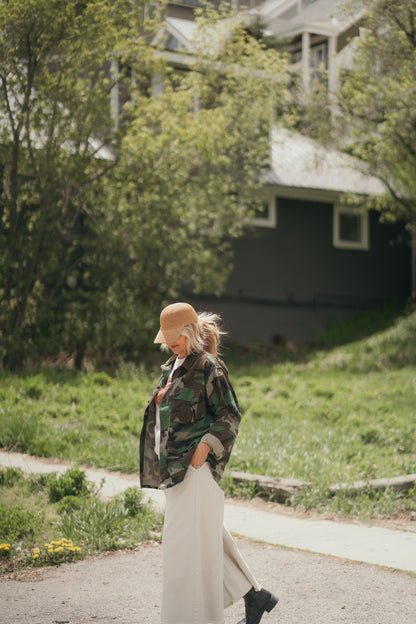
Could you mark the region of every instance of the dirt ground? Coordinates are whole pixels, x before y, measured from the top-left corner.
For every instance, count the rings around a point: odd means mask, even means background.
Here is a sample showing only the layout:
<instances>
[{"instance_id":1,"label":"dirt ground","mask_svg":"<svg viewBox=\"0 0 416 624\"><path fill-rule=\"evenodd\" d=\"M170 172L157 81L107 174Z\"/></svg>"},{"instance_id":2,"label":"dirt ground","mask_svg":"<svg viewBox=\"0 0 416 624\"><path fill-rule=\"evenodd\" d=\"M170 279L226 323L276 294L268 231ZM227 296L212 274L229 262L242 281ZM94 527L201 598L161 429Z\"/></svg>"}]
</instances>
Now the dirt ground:
<instances>
[{"instance_id":1,"label":"dirt ground","mask_svg":"<svg viewBox=\"0 0 416 624\"><path fill-rule=\"evenodd\" d=\"M416 577L403 572L292 550L280 548L238 538L237 542L243 555L260 582L276 594L280 600L276 608L262 618L262 624L414 624L416 615ZM79 624L88 622L132 624L160 624L161 546L156 543L142 547L134 552L109 554L54 568L44 568L16 573L0 580L0 622L7 624ZM243 602L240 601L225 612L225 624L236 624L243 616Z\"/></svg>"}]
</instances>

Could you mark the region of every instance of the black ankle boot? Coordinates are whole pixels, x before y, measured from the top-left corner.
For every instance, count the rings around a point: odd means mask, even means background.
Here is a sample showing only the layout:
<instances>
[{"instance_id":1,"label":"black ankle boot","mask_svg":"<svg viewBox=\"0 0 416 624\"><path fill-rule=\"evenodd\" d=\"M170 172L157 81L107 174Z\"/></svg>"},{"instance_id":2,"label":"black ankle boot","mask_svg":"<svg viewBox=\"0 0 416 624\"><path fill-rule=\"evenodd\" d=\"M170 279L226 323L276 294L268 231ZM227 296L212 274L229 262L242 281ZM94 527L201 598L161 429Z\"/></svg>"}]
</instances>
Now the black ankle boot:
<instances>
[{"instance_id":1,"label":"black ankle boot","mask_svg":"<svg viewBox=\"0 0 416 624\"><path fill-rule=\"evenodd\" d=\"M278 598L276 597L268 591L263 589L256 591L252 587L249 592L244 596L246 617L238 623L241 624L259 624L262 617L265 611L269 612L278 604Z\"/></svg>"}]
</instances>

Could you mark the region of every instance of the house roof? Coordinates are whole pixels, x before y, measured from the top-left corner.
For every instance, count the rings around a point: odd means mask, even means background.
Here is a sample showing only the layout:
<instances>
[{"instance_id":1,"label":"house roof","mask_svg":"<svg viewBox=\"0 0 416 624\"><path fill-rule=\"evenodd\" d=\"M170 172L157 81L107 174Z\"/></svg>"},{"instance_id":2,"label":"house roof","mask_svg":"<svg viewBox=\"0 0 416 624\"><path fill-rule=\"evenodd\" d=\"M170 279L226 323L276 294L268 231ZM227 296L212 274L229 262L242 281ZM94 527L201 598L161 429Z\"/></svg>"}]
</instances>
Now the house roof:
<instances>
[{"instance_id":1,"label":"house roof","mask_svg":"<svg viewBox=\"0 0 416 624\"><path fill-rule=\"evenodd\" d=\"M335 149L327 147L310 138L283 128L275 127L271 133L271 168L264 178L266 184L282 187L340 193L355 193L367 195L379 195L386 191L381 181L365 172L364 164L354 158Z\"/></svg>"},{"instance_id":2,"label":"house roof","mask_svg":"<svg viewBox=\"0 0 416 624\"><path fill-rule=\"evenodd\" d=\"M264 18L271 19L278 16L286 14L289 10L289 13L296 12L298 0L264 0L259 6L252 10L252 12L257 12L261 14Z\"/></svg>"},{"instance_id":3,"label":"house roof","mask_svg":"<svg viewBox=\"0 0 416 624\"><path fill-rule=\"evenodd\" d=\"M323 35L328 36L342 32L357 20L357 14L352 15L344 8L343 3L339 0L317 0L298 13L296 16L289 19L285 19L278 15L274 18L270 14L271 19L268 25L269 30L276 34L286 37L293 37L304 32L310 32ZM268 1L268 8L272 4L271 0ZM276 0L276 3L280 4L280 0Z\"/></svg>"},{"instance_id":4,"label":"house roof","mask_svg":"<svg viewBox=\"0 0 416 624\"><path fill-rule=\"evenodd\" d=\"M171 35L177 38L180 43L184 48L188 48L191 44L194 34L196 27L195 21L172 17L167 17L165 21L166 29Z\"/></svg>"}]
</instances>

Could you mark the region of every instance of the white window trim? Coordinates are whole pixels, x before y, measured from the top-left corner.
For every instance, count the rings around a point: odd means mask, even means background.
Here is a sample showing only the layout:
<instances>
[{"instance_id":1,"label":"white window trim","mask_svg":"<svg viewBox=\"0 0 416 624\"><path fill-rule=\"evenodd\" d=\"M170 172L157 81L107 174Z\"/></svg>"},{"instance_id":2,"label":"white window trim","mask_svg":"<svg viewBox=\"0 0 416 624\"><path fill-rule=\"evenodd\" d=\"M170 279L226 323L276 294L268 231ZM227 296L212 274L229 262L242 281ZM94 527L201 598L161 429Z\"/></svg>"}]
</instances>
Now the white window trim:
<instances>
[{"instance_id":1,"label":"white window trim","mask_svg":"<svg viewBox=\"0 0 416 624\"><path fill-rule=\"evenodd\" d=\"M257 227L276 228L277 224L277 205L276 198L273 196L268 199L266 197L265 202L268 201L268 217L256 217L252 219L252 225Z\"/></svg>"},{"instance_id":2,"label":"white window trim","mask_svg":"<svg viewBox=\"0 0 416 624\"><path fill-rule=\"evenodd\" d=\"M333 246L340 249L363 250L369 250L369 214L367 210L361 212L352 207L339 205L334 205L333 210ZM347 241L340 239L340 235L339 218L341 214L346 214L360 217L361 221L361 240L356 242L352 241Z\"/></svg>"}]
</instances>

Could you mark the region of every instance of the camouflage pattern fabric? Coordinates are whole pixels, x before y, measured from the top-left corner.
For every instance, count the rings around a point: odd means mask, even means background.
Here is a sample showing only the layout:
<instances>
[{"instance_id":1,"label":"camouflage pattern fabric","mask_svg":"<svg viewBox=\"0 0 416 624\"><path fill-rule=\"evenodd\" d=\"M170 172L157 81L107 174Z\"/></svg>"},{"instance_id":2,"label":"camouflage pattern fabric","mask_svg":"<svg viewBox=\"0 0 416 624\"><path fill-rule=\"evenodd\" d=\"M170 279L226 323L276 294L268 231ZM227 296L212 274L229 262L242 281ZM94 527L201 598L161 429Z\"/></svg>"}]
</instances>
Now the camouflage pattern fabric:
<instances>
[{"instance_id":1,"label":"camouflage pattern fabric","mask_svg":"<svg viewBox=\"0 0 416 624\"><path fill-rule=\"evenodd\" d=\"M241 417L240 409L224 363L207 353L196 353L192 352L174 372L171 384L161 397L160 410L161 435L160 440L160 460L155 451L156 397L160 389L165 386L177 355L172 356L162 367L162 374L145 411L140 440L140 477L142 487L161 488L170 487L182 481L197 445L201 441L207 442L212 448L207 458L214 478L219 481L230 456L238 430Z\"/></svg>"}]
</instances>

